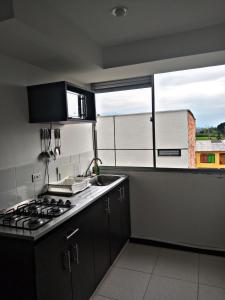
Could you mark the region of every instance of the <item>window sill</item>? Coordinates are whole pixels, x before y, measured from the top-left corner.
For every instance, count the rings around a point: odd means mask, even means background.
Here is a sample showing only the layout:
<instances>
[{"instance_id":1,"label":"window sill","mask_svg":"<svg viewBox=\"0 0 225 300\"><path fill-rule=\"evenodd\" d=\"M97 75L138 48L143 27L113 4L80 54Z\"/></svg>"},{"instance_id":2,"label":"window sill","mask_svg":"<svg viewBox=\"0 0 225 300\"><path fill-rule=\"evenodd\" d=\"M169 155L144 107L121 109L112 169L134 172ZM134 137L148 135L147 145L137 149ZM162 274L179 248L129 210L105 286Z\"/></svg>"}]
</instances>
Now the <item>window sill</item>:
<instances>
[{"instance_id":1,"label":"window sill","mask_svg":"<svg viewBox=\"0 0 225 300\"><path fill-rule=\"evenodd\" d=\"M147 172L170 172L183 173L202 174L221 174L225 175L225 169L196 169L176 168L163 168L145 167L125 166L100 166L100 169L102 172L110 170L125 171Z\"/></svg>"}]
</instances>

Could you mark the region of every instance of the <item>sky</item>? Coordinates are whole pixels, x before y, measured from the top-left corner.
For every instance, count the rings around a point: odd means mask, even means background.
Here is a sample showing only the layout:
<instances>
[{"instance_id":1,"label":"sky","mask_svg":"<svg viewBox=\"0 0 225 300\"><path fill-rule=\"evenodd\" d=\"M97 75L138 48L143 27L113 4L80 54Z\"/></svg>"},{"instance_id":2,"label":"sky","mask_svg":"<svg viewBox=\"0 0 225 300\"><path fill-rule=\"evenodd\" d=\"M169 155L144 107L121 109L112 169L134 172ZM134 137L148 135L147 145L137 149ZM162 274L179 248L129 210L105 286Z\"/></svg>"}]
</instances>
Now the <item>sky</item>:
<instances>
[{"instance_id":1,"label":"sky","mask_svg":"<svg viewBox=\"0 0 225 300\"><path fill-rule=\"evenodd\" d=\"M218 66L180 71L158 74L155 75L155 103L156 111L187 109L191 110L195 117L198 128L216 126L220 123L225 121L225 65ZM151 91L150 87L145 89L137 90L132 90L99 94L96 97L96 103L97 113L102 115L125 114L151 111Z\"/></svg>"}]
</instances>

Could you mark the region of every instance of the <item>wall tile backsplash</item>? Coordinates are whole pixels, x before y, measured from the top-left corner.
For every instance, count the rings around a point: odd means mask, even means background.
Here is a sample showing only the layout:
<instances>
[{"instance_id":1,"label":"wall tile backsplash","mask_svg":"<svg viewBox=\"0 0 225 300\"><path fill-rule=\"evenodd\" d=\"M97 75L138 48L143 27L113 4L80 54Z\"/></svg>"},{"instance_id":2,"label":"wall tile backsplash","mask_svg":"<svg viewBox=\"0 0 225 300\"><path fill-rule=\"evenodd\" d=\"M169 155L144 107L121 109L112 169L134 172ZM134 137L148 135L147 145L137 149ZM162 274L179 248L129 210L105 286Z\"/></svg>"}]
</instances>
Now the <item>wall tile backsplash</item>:
<instances>
[{"instance_id":1,"label":"wall tile backsplash","mask_svg":"<svg viewBox=\"0 0 225 300\"><path fill-rule=\"evenodd\" d=\"M41 191L43 187L47 180L45 173L45 167L43 163L37 161L37 162L13 168L0 170L0 210L7 208L27 199L31 199L38 195ZM49 181L52 182L57 181L56 170L57 167L62 178L69 176L76 176L80 174L83 174L89 163L93 157L93 153L92 151L86 152L75 155L58 158L55 162L51 162L49 165ZM41 180L32 183L32 173L41 173Z\"/></svg>"}]
</instances>

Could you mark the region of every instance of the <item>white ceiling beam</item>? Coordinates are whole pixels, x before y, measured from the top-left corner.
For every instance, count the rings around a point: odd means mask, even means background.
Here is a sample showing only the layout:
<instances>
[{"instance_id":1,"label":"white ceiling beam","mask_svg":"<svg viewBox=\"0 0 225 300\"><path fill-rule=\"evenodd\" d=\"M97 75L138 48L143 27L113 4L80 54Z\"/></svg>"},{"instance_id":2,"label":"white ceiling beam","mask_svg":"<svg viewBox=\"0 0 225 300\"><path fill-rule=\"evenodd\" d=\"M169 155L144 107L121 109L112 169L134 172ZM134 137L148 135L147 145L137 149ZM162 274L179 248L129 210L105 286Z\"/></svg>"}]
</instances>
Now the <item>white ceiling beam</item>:
<instances>
[{"instance_id":1,"label":"white ceiling beam","mask_svg":"<svg viewBox=\"0 0 225 300\"><path fill-rule=\"evenodd\" d=\"M225 50L225 23L206 28L167 36L148 40L144 40L105 48L103 50L103 65L105 69L151 62L180 57L195 55Z\"/></svg>"},{"instance_id":2,"label":"white ceiling beam","mask_svg":"<svg viewBox=\"0 0 225 300\"><path fill-rule=\"evenodd\" d=\"M9 14L10 10L10 6L5 6L5 9L0 16L5 16L5 21L0 23L0 33L1 39L0 50L3 54L8 55L51 71L64 71L70 73L75 71L92 69L97 66L102 67L102 49L77 27L73 26L65 19L57 15L49 5L42 4L38 1L18 0L14 0L13 5L13 14ZM9 4L13 1L7 0ZM2 0L4 4L6 0Z\"/></svg>"}]
</instances>

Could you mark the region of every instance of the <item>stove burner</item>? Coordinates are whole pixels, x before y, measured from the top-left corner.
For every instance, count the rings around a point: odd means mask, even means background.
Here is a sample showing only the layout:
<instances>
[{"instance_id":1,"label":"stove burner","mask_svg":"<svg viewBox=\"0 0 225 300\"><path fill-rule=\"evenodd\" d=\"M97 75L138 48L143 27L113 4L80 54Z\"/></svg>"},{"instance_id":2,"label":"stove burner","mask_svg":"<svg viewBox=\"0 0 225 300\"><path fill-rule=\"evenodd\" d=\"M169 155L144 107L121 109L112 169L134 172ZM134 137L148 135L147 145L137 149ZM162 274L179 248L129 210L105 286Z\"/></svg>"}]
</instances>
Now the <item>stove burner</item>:
<instances>
[{"instance_id":1,"label":"stove burner","mask_svg":"<svg viewBox=\"0 0 225 300\"><path fill-rule=\"evenodd\" d=\"M0 226L10 227L15 228L26 230L35 230L46 224L50 221L62 215L72 208L72 206L69 200L64 201L63 199L57 199L46 197L43 198L35 199L28 202L28 201L13 208L12 208L0 215Z\"/></svg>"},{"instance_id":2,"label":"stove burner","mask_svg":"<svg viewBox=\"0 0 225 300\"><path fill-rule=\"evenodd\" d=\"M28 207L28 211L32 213L38 213L38 205L34 204L30 204Z\"/></svg>"},{"instance_id":3,"label":"stove burner","mask_svg":"<svg viewBox=\"0 0 225 300\"><path fill-rule=\"evenodd\" d=\"M50 209L49 214L51 215L55 215L53 216L61 214L64 212L63 208L61 208L58 206L54 206Z\"/></svg>"},{"instance_id":4,"label":"stove burner","mask_svg":"<svg viewBox=\"0 0 225 300\"><path fill-rule=\"evenodd\" d=\"M29 228L32 228L42 225L44 222L45 221L39 218L33 218L29 219L27 223Z\"/></svg>"},{"instance_id":5,"label":"stove burner","mask_svg":"<svg viewBox=\"0 0 225 300\"><path fill-rule=\"evenodd\" d=\"M17 221L20 217L21 219L21 216L12 214L8 214L10 215L6 215L4 218L4 222L10 222Z\"/></svg>"}]
</instances>

